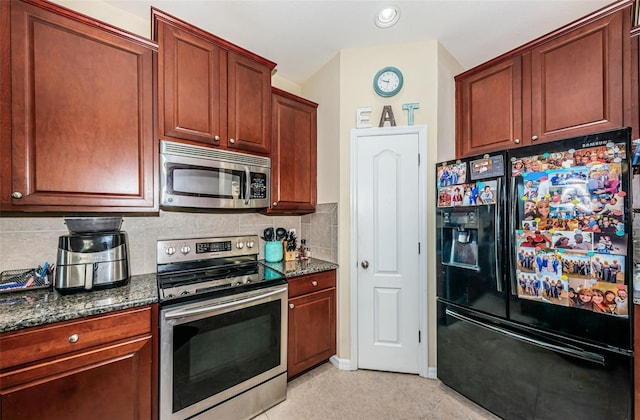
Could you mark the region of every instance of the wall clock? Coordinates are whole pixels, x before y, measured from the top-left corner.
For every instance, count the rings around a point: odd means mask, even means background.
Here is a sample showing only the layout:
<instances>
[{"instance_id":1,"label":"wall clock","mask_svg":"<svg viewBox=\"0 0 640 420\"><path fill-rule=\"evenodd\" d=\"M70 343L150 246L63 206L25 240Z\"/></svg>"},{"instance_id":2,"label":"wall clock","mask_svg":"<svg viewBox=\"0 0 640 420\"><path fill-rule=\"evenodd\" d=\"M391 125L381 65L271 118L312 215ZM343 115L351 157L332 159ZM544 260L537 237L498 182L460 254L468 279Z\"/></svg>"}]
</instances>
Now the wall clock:
<instances>
[{"instance_id":1,"label":"wall clock","mask_svg":"<svg viewBox=\"0 0 640 420\"><path fill-rule=\"evenodd\" d=\"M391 97L397 94L401 89L403 85L403 76L401 71L395 67L388 66L379 70L374 77L373 82L374 91L380 96L385 97Z\"/></svg>"}]
</instances>

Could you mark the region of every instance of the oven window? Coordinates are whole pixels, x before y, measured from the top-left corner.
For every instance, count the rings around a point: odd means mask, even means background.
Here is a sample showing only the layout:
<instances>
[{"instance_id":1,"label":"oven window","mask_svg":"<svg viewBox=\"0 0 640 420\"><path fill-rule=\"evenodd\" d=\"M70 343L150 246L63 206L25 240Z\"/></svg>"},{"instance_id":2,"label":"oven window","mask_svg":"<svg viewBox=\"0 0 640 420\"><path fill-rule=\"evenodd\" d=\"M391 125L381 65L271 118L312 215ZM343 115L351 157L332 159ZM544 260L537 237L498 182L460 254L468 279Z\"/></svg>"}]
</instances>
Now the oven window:
<instances>
[{"instance_id":1,"label":"oven window","mask_svg":"<svg viewBox=\"0 0 640 420\"><path fill-rule=\"evenodd\" d=\"M170 187L173 193L182 195L201 196L229 199L237 199L240 195L240 190L242 183L243 172L217 168L202 168L190 166L184 167L177 166L171 169L171 176Z\"/></svg>"},{"instance_id":2,"label":"oven window","mask_svg":"<svg viewBox=\"0 0 640 420\"><path fill-rule=\"evenodd\" d=\"M281 347L281 299L179 325L173 327L173 413L243 382L280 365Z\"/></svg>"}]
</instances>

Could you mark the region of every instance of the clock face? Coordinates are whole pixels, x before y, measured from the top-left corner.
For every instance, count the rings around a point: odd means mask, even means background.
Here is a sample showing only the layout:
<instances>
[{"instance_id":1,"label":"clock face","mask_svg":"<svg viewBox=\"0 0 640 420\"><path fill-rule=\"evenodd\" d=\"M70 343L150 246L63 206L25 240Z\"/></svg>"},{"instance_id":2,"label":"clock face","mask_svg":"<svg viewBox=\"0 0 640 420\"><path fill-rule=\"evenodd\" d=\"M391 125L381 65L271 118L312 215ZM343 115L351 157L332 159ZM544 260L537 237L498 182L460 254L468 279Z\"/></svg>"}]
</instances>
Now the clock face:
<instances>
[{"instance_id":1,"label":"clock face","mask_svg":"<svg viewBox=\"0 0 640 420\"><path fill-rule=\"evenodd\" d=\"M374 78L374 89L378 95L385 97L391 97L398 93L402 87L403 81L402 73L397 68L391 67L385 67L378 72Z\"/></svg>"},{"instance_id":2,"label":"clock face","mask_svg":"<svg viewBox=\"0 0 640 420\"><path fill-rule=\"evenodd\" d=\"M397 89L400 83L400 80L397 74L391 71L386 71L379 76L377 83L380 90L384 92L391 92Z\"/></svg>"}]
</instances>

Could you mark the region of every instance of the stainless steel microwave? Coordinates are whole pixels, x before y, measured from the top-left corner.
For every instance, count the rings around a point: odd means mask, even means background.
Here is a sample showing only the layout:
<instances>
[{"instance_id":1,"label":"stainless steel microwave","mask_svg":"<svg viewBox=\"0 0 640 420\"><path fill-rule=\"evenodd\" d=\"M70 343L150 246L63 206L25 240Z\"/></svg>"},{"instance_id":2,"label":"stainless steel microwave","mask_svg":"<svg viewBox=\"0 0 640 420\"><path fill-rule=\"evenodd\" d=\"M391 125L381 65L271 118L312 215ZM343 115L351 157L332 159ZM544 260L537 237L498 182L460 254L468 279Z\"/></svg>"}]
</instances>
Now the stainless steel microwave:
<instances>
[{"instance_id":1,"label":"stainless steel microwave","mask_svg":"<svg viewBox=\"0 0 640 420\"><path fill-rule=\"evenodd\" d=\"M164 207L176 207L210 209L243 209L266 208L270 204L271 162L270 158L193 145L161 140L160 145L161 188L160 205Z\"/></svg>"}]
</instances>

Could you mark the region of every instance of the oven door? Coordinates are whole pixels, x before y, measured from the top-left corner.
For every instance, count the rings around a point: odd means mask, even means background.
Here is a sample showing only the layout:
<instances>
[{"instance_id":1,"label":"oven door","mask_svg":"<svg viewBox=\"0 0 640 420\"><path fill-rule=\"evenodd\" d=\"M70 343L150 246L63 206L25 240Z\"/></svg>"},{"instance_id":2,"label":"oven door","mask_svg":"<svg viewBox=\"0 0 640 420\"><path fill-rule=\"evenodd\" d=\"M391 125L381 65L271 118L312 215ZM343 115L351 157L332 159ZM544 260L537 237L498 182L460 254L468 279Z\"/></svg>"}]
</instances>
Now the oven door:
<instances>
[{"instance_id":1,"label":"oven door","mask_svg":"<svg viewBox=\"0 0 640 420\"><path fill-rule=\"evenodd\" d=\"M161 154L161 193L160 204L165 207L210 208L265 208L269 206L269 182L270 172L269 168L209 159L187 158Z\"/></svg>"},{"instance_id":2,"label":"oven door","mask_svg":"<svg viewBox=\"0 0 640 420\"><path fill-rule=\"evenodd\" d=\"M200 302L167 307L161 310L160 381L160 405L161 419L182 419L196 415L285 372L287 363L287 285L278 285L241 294Z\"/></svg>"}]
</instances>

